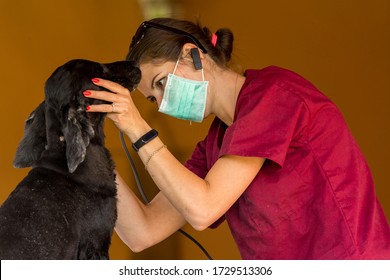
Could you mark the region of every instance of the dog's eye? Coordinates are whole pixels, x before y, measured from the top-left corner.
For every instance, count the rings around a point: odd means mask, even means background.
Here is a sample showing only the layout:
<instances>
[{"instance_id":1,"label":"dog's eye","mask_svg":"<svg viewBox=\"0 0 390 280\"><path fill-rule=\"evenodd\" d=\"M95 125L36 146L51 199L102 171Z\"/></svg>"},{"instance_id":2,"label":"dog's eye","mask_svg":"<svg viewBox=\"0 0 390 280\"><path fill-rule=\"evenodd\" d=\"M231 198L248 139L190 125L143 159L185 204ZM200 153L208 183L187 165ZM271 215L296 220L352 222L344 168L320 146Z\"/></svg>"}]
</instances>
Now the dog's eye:
<instances>
[{"instance_id":1,"label":"dog's eye","mask_svg":"<svg viewBox=\"0 0 390 280\"><path fill-rule=\"evenodd\" d=\"M32 112L28 118L26 119L25 123L25 127L30 125L33 121L35 117L35 112L36 111Z\"/></svg>"},{"instance_id":2,"label":"dog's eye","mask_svg":"<svg viewBox=\"0 0 390 280\"><path fill-rule=\"evenodd\" d=\"M148 95L147 100L152 103L157 103L157 101L155 97L153 96L149 96Z\"/></svg>"}]
</instances>

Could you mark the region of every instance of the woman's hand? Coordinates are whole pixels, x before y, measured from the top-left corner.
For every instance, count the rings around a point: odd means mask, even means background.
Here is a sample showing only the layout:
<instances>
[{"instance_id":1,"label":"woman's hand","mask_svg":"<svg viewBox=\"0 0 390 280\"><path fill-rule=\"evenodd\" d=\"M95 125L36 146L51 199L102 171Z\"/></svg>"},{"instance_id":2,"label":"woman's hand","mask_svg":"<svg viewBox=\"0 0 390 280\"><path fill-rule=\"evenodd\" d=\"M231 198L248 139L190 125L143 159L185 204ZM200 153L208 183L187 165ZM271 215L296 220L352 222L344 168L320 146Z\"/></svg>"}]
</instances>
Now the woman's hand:
<instances>
[{"instance_id":1,"label":"woman's hand","mask_svg":"<svg viewBox=\"0 0 390 280\"><path fill-rule=\"evenodd\" d=\"M107 113L107 117L111 119L118 128L123 132L128 135L129 139L134 141L138 139L138 137L148 131L148 127L141 116L132 99L129 90L117 83L111 81L98 78L94 78L91 82L108 90L108 91L87 90L83 93L85 97L97 99L113 103L111 104L107 104L91 105L87 107L87 112L100 112Z\"/></svg>"}]
</instances>

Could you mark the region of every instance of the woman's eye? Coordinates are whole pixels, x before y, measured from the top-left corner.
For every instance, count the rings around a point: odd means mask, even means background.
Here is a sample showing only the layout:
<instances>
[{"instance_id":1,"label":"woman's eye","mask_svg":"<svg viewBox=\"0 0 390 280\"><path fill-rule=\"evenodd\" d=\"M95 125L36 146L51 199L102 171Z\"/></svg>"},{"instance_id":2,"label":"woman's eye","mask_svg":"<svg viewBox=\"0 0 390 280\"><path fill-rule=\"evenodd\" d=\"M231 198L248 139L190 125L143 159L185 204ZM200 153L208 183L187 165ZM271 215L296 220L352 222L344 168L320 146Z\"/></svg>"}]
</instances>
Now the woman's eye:
<instances>
[{"instance_id":1,"label":"woman's eye","mask_svg":"<svg viewBox=\"0 0 390 280\"><path fill-rule=\"evenodd\" d=\"M156 82L156 87L160 89L164 89L165 85L165 82L166 78L165 77L161 79Z\"/></svg>"},{"instance_id":2,"label":"woman's eye","mask_svg":"<svg viewBox=\"0 0 390 280\"><path fill-rule=\"evenodd\" d=\"M155 97L153 96L149 96L148 95L147 100L152 103L157 103L157 101Z\"/></svg>"}]
</instances>

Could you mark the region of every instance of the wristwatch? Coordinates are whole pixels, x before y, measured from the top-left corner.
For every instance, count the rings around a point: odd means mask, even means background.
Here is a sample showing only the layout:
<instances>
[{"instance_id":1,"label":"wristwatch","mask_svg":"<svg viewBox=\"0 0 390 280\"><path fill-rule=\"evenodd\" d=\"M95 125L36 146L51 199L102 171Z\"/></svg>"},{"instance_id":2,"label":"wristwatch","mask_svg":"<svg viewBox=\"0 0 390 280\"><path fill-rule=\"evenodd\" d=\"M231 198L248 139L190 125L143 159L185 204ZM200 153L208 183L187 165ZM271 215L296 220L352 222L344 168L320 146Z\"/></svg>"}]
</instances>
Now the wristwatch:
<instances>
[{"instance_id":1,"label":"wristwatch","mask_svg":"<svg viewBox=\"0 0 390 280\"><path fill-rule=\"evenodd\" d=\"M154 129L151 130L145 134L139 139L134 143L132 145L133 149L137 152L138 152L140 148L144 146L146 144L150 142L150 141L158 136L158 132Z\"/></svg>"}]
</instances>

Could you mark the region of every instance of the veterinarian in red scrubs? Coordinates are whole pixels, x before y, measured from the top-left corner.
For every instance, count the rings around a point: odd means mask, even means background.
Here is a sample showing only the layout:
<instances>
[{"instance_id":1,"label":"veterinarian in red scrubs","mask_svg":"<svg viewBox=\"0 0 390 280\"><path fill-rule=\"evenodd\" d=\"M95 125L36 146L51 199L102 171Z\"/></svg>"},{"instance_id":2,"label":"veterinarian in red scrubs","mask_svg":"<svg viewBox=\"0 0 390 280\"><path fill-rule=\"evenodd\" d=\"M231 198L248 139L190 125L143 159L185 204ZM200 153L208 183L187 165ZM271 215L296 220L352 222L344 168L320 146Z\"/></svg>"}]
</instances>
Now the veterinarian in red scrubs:
<instances>
[{"instance_id":1,"label":"veterinarian in red scrubs","mask_svg":"<svg viewBox=\"0 0 390 280\"><path fill-rule=\"evenodd\" d=\"M213 114L215 118L205 139L197 145L191 158L183 165L172 154L157 134L144 120L135 106L128 90L108 80L94 79L96 84L116 93L92 91L86 96L114 103L89 107L89 112L107 112L118 128L128 136L160 191L148 205L143 204L118 175L118 219L116 229L121 238L136 253L161 241L189 222L197 230L216 227L226 219L243 259L390 259L390 228L374 190L373 180L367 163L336 105L304 78L288 70L273 66L258 70L247 70L242 76L227 67L232 51L233 35L229 29L220 29L215 34L191 22L168 19L155 19L140 26L133 39L128 56L128 60L137 60L143 75L138 88L148 99L158 104L160 112L186 120L199 122Z\"/></svg>"}]
</instances>

